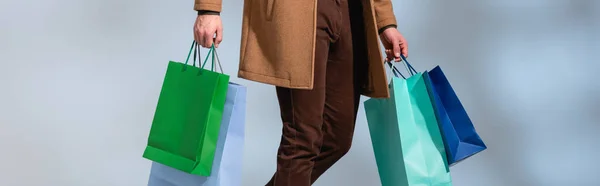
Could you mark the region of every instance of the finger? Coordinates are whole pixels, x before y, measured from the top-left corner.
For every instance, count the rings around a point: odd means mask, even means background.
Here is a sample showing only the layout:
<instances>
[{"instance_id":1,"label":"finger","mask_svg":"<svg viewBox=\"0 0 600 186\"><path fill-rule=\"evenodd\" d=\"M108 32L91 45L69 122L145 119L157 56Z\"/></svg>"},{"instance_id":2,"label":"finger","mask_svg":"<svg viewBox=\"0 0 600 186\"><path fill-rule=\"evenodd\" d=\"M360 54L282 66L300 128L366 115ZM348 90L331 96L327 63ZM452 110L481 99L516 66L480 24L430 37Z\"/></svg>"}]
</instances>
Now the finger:
<instances>
[{"instance_id":1,"label":"finger","mask_svg":"<svg viewBox=\"0 0 600 186\"><path fill-rule=\"evenodd\" d=\"M203 36L203 47L208 48L210 48L212 46L214 37L214 32L204 32L202 38Z\"/></svg>"},{"instance_id":2,"label":"finger","mask_svg":"<svg viewBox=\"0 0 600 186\"><path fill-rule=\"evenodd\" d=\"M400 51L401 53L400 45L400 41L396 39L396 40L393 41L393 53L397 63L398 62L400 61Z\"/></svg>"},{"instance_id":3,"label":"finger","mask_svg":"<svg viewBox=\"0 0 600 186\"><path fill-rule=\"evenodd\" d=\"M220 26L217 30L215 41L215 46L217 49L219 45L222 41L223 37L223 28L221 27Z\"/></svg>"},{"instance_id":4,"label":"finger","mask_svg":"<svg viewBox=\"0 0 600 186\"><path fill-rule=\"evenodd\" d=\"M405 41L401 43L402 54L405 55L403 56L407 58L408 56L408 49L407 42Z\"/></svg>"},{"instance_id":5,"label":"finger","mask_svg":"<svg viewBox=\"0 0 600 186\"><path fill-rule=\"evenodd\" d=\"M387 49L385 50L386 56L386 60L388 61L392 61L394 59L394 55L391 49Z\"/></svg>"},{"instance_id":6,"label":"finger","mask_svg":"<svg viewBox=\"0 0 600 186\"><path fill-rule=\"evenodd\" d=\"M200 30L198 32L197 30L198 39L197 44L200 46L205 47L205 43L204 45L205 42L204 31Z\"/></svg>"},{"instance_id":7,"label":"finger","mask_svg":"<svg viewBox=\"0 0 600 186\"><path fill-rule=\"evenodd\" d=\"M384 52L386 56L385 57L386 63L388 59L389 58L388 53L389 50L387 49L385 49Z\"/></svg>"},{"instance_id":8,"label":"finger","mask_svg":"<svg viewBox=\"0 0 600 186\"><path fill-rule=\"evenodd\" d=\"M196 27L193 31L194 39L198 45L199 44L201 43L201 38L199 34L199 32L197 28Z\"/></svg>"}]
</instances>

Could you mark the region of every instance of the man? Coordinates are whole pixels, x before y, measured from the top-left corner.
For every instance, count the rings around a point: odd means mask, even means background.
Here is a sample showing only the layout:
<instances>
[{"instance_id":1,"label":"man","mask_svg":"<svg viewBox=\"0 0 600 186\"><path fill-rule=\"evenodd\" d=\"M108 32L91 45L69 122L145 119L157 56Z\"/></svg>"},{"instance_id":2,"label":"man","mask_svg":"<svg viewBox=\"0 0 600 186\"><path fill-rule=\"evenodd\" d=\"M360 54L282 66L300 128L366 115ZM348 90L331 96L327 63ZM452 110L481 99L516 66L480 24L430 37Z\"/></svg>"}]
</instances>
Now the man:
<instances>
[{"instance_id":1,"label":"man","mask_svg":"<svg viewBox=\"0 0 600 186\"><path fill-rule=\"evenodd\" d=\"M237 76L250 80L276 86L283 125L282 137L278 151L276 172L266 186L309 186L348 151L351 145L360 95L371 97L389 97L386 75L377 35L379 35L386 50L387 60L400 61L400 54L407 55L407 45L405 39L397 30L391 0L245 0L244 6L239 71ZM221 10L221 0L195 0L194 10L198 10L198 15L194 28L195 40L204 47L217 46L223 40L222 24L219 14Z\"/></svg>"}]
</instances>

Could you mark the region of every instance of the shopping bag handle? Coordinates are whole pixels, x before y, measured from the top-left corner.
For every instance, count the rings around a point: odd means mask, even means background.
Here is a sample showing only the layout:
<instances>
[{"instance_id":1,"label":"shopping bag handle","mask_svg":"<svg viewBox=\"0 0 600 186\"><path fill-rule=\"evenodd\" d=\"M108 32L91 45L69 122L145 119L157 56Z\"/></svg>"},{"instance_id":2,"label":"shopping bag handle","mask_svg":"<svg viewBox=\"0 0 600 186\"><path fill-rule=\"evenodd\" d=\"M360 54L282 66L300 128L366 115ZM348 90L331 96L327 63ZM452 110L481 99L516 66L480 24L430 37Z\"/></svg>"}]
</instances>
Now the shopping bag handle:
<instances>
[{"instance_id":1,"label":"shopping bag handle","mask_svg":"<svg viewBox=\"0 0 600 186\"><path fill-rule=\"evenodd\" d=\"M195 62L197 61L195 59L196 51L194 50L196 46L197 45L195 41L193 41L189 51L187 57L186 56L185 66L187 66L191 55L193 51L194 53L194 58L192 67L193 65L195 68L196 64Z\"/></svg>"},{"instance_id":2,"label":"shopping bag handle","mask_svg":"<svg viewBox=\"0 0 600 186\"><path fill-rule=\"evenodd\" d=\"M409 77L414 75L418 73L406 59L406 57L405 56L401 54L402 62L404 62L404 65L409 73L410 73L410 75ZM406 79L406 77L400 73L400 72L391 61L386 59L385 61L390 67L395 77Z\"/></svg>"},{"instance_id":3,"label":"shopping bag handle","mask_svg":"<svg viewBox=\"0 0 600 186\"><path fill-rule=\"evenodd\" d=\"M206 57L204 61L200 67L199 65L199 68L204 69L208 61L209 56L211 56L211 63L212 61L211 67L211 71L214 71L215 65L215 55L216 57L216 61L219 66L219 69L221 73L223 73L223 69L221 64L217 53L214 44L210 47L210 48ZM198 63L200 64L200 57L198 56L201 56L200 52L200 48L199 44L194 41L193 42L185 62L184 69L185 71L185 69L189 63L189 61L192 51L194 52L193 58L193 62L192 66L196 67L196 59L198 59Z\"/></svg>"},{"instance_id":4,"label":"shopping bag handle","mask_svg":"<svg viewBox=\"0 0 600 186\"><path fill-rule=\"evenodd\" d=\"M405 79L407 78L403 75L402 74L390 61L386 60L385 62L389 65L391 70L393 73L395 77L400 78L400 77L404 79Z\"/></svg>"},{"instance_id":5,"label":"shopping bag handle","mask_svg":"<svg viewBox=\"0 0 600 186\"><path fill-rule=\"evenodd\" d=\"M220 61L219 56L216 50L216 48L215 48L214 47L214 43L212 47L215 49L213 49L213 66L214 64L214 60L216 56L216 61L219 67L221 73L223 74L223 69Z\"/></svg>"},{"instance_id":6,"label":"shopping bag handle","mask_svg":"<svg viewBox=\"0 0 600 186\"><path fill-rule=\"evenodd\" d=\"M405 56L402 53L400 56L405 65L405 66L407 70L412 75L410 76L414 75L418 73L407 60Z\"/></svg>"}]
</instances>

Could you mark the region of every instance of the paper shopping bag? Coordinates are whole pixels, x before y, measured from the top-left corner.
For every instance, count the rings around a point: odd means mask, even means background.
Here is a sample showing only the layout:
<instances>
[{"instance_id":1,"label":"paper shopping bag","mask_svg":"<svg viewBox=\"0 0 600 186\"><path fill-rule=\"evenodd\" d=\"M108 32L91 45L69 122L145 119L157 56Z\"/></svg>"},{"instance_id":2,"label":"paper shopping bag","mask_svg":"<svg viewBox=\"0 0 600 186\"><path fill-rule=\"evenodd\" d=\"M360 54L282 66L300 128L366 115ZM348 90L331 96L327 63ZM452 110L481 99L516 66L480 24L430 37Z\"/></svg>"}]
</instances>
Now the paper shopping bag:
<instances>
[{"instance_id":1,"label":"paper shopping bag","mask_svg":"<svg viewBox=\"0 0 600 186\"><path fill-rule=\"evenodd\" d=\"M194 52L194 64L189 66L187 59L185 63L169 62L166 74L164 79L147 144L143 157L153 161L191 174L209 176L211 171L225 103L229 79L228 75L220 73L214 71L214 46L210 51L201 67L195 67L196 52ZM209 55L213 55L212 70L204 69ZM198 47L194 41L188 55L188 60L193 49L198 52Z\"/></svg>"},{"instance_id":2,"label":"paper shopping bag","mask_svg":"<svg viewBox=\"0 0 600 186\"><path fill-rule=\"evenodd\" d=\"M439 124L445 144L446 151L448 158L448 162L451 166L486 149L488 149L476 131L474 126L460 100L440 67L436 65L436 67L424 75L432 102L434 106Z\"/></svg>"},{"instance_id":3,"label":"paper shopping bag","mask_svg":"<svg viewBox=\"0 0 600 186\"><path fill-rule=\"evenodd\" d=\"M451 186L452 182L447 162L443 141L423 77L423 73L418 73L406 79L393 76L390 86L390 98L371 98L364 103L370 134L375 155L382 186Z\"/></svg>"},{"instance_id":4,"label":"paper shopping bag","mask_svg":"<svg viewBox=\"0 0 600 186\"><path fill-rule=\"evenodd\" d=\"M230 82L227 94L221 126L214 159L212 172L210 176L200 176L191 174L154 162L152 165L148 186L241 186L243 149L244 143L245 120L246 110L246 87Z\"/></svg>"}]
</instances>

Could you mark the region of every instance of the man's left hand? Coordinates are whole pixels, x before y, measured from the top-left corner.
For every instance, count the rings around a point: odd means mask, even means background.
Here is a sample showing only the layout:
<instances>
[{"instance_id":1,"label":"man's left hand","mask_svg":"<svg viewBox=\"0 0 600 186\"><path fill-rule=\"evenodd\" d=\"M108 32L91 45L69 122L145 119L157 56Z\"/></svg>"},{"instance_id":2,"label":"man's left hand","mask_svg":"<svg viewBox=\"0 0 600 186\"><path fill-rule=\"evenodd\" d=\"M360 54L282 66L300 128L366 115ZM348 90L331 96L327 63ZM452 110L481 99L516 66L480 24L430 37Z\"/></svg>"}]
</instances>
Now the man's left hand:
<instances>
[{"instance_id":1,"label":"man's left hand","mask_svg":"<svg viewBox=\"0 0 600 186\"><path fill-rule=\"evenodd\" d=\"M385 52L387 56L386 59L389 61L395 60L397 62L401 61L401 57L400 56L401 54L405 56L406 58L408 55L408 48L407 43L405 39L401 33L395 28L386 28L380 35L380 37L381 41L385 48Z\"/></svg>"}]
</instances>

